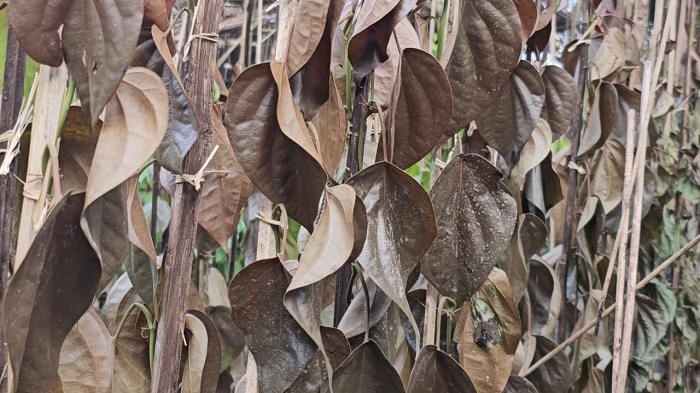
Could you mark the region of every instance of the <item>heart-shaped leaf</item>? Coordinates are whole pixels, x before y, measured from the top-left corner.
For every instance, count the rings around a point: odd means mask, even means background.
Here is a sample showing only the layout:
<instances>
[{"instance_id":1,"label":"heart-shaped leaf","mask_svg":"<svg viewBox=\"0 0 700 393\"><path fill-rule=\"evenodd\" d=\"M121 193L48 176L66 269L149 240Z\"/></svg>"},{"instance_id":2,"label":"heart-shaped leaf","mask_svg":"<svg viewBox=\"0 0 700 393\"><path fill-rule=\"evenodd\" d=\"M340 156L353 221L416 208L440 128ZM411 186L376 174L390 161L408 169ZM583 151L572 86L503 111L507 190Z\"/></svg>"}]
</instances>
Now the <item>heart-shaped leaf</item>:
<instances>
[{"instance_id":1,"label":"heart-shaped leaf","mask_svg":"<svg viewBox=\"0 0 700 393\"><path fill-rule=\"evenodd\" d=\"M97 312L94 308L90 308L80 319L66 337L61 348L58 372L61 380L63 391L70 392L83 392L106 393L110 391L110 384L111 378L104 378L112 373L114 360L113 355L111 335Z\"/></svg>"},{"instance_id":2,"label":"heart-shaped leaf","mask_svg":"<svg viewBox=\"0 0 700 393\"><path fill-rule=\"evenodd\" d=\"M65 196L54 207L39 231L21 264L8 284L3 315L5 338L15 383L14 388L16 392L52 392L56 383L60 383L58 371L61 346L73 327L93 303L101 271L99 259L78 225L85 197L83 193Z\"/></svg>"},{"instance_id":3,"label":"heart-shaped leaf","mask_svg":"<svg viewBox=\"0 0 700 393\"><path fill-rule=\"evenodd\" d=\"M348 184L352 186L365 203L368 224L366 240L358 261L376 284L394 301L409 318L417 333L417 329L405 293L408 278L430 246L435 238L437 231L433 209L429 196L421 186L407 174L395 166L385 162L380 162L363 170L348 180Z\"/></svg>"},{"instance_id":4,"label":"heart-shaped leaf","mask_svg":"<svg viewBox=\"0 0 700 393\"><path fill-rule=\"evenodd\" d=\"M397 372L392 366L375 342L370 340L365 342L355 349L336 370L334 374L333 387L333 393L355 393L372 392L395 393L403 393L404 389L400 378Z\"/></svg>"},{"instance_id":5,"label":"heart-shaped leaf","mask_svg":"<svg viewBox=\"0 0 700 393\"><path fill-rule=\"evenodd\" d=\"M451 136L468 125L497 98L500 90L507 82L509 76L518 64L522 44L520 20L516 9L511 0L464 0L461 17L453 50L443 55L441 62L445 67L452 89L454 106L451 118L446 135Z\"/></svg>"},{"instance_id":6,"label":"heart-shaped leaf","mask_svg":"<svg viewBox=\"0 0 700 393\"><path fill-rule=\"evenodd\" d=\"M63 42L63 53L70 75L76 80L76 87L86 119L90 122L91 128L96 125L99 115L118 89L136 47L144 12L143 4L139 1L89 0L72 0L70 10L66 16L62 34ZM127 108L128 113L133 113Z\"/></svg>"},{"instance_id":7,"label":"heart-shaped leaf","mask_svg":"<svg viewBox=\"0 0 700 393\"><path fill-rule=\"evenodd\" d=\"M61 188L64 193L72 191L76 193L85 191L87 184L88 175L95 150L96 140L96 135L94 138L90 127L85 123L85 118L79 107L70 107L67 114L65 123L61 135L61 141L58 159L59 163Z\"/></svg>"},{"instance_id":8,"label":"heart-shaped leaf","mask_svg":"<svg viewBox=\"0 0 700 393\"><path fill-rule=\"evenodd\" d=\"M552 133L552 140L558 140L566 131L570 125L576 105L579 101L575 83L572 76L563 69L555 66L546 66L541 76L544 84L545 94L545 103L540 116L549 123Z\"/></svg>"},{"instance_id":9,"label":"heart-shaped leaf","mask_svg":"<svg viewBox=\"0 0 700 393\"><path fill-rule=\"evenodd\" d=\"M401 56L401 49L416 48L420 48L420 41L415 29L409 20L405 18L394 28L393 35L389 42L387 51L389 59L376 68L374 75L374 86L375 102L385 110L389 109L392 101L392 94L399 70L399 63Z\"/></svg>"},{"instance_id":10,"label":"heart-shaped leaf","mask_svg":"<svg viewBox=\"0 0 700 393\"><path fill-rule=\"evenodd\" d=\"M318 202L326 181L326 175L316 156L311 154L316 149L303 121L299 122L301 116L288 90L288 99L284 101L285 108L291 108L291 113L281 111L286 116L285 131L281 127L282 120L278 119L278 101L280 101L277 84L269 63L264 63L247 68L236 80L231 89L230 98L226 103L226 124L231 145L242 167L254 185L274 203L284 204L290 216L309 230L313 228L313 223L317 214ZM284 78L279 78L278 82L283 84ZM291 138L287 133L294 133Z\"/></svg>"},{"instance_id":11,"label":"heart-shaped leaf","mask_svg":"<svg viewBox=\"0 0 700 393\"><path fill-rule=\"evenodd\" d=\"M526 179L526 175L534 168L544 161L551 152L552 138L552 133L547 122L541 118L537 120L537 124L530 137L520 153L520 157L517 164L513 168L510 174L511 180L522 187Z\"/></svg>"},{"instance_id":12,"label":"heart-shaped leaf","mask_svg":"<svg viewBox=\"0 0 700 393\"><path fill-rule=\"evenodd\" d=\"M590 191L593 195L597 196L601 203L606 214L610 213L615 207L619 205L622 199L626 148L622 143L613 139L609 139L603 146L601 150L601 154L594 169L590 185Z\"/></svg>"},{"instance_id":13,"label":"heart-shaped leaf","mask_svg":"<svg viewBox=\"0 0 700 393\"><path fill-rule=\"evenodd\" d=\"M466 372L451 356L441 351L433 345L427 345L422 348L418 356L410 378L408 390L409 393L430 393L434 392L455 393L478 393Z\"/></svg>"},{"instance_id":14,"label":"heart-shaped leaf","mask_svg":"<svg viewBox=\"0 0 700 393\"><path fill-rule=\"evenodd\" d=\"M531 324L530 328L531 334L538 335L549 336L554 330L560 313L562 298L560 282L552 267L546 262L538 257L534 257L530 262L529 280L527 284L527 290L531 306L530 315Z\"/></svg>"},{"instance_id":15,"label":"heart-shaped leaf","mask_svg":"<svg viewBox=\"0 0 700 393\"><path fill-rule=\"evenodd\" d=\"M229 297L232 306L231 315L234 323L244 332L247 344L256 361L258 373L259 388L261 392L281 393L288 389L303 371L316 352L317 348L313 341L284 306L283 301L285 291L291 279L278 258L274 258L255 262L241 270L233 279L229 287Z\"/></svg>"},{"instance_id":16,"label":"heart-shaped leaf","mask_svg":"<svg viewBox=\"0 0 700 393\"><path fill-rule=\"evenodd\" d=\"M513 2L518 12L521 23L521 32L523 45L526 43L534 31L536 25L538 14L538 8L535 2L531 0L514 0Z\"/></svg>"},{"instance_id":17,"label":"heart-shaped leaf","mask_svg":"<svg viewBox=\"0 0 700 393\"><path fill-rule=\"evenodd\" d=\"M453 299L459 304L463 303L471 294L478 290L486 279L500 256L505 252L514 230L517 218L517 209L515 201L501 181L502 174L485 159L476 155L471 154L456 156L445 168L437 180L431 192L432 199L438 224L438 236L421 262L421 271L440 293Z\"/></svg>"},{"instance_id":18,"label":"heart-shaped leaf","mask_svg":"<svg viewBox=\"0 0 700 393\"><path fill-rule=\"evenodd\" d=\"M187 343L187 352L188 352L183 374L182 389L182 393L211 393L215 392L220 369L221 353L221 348L217 330L212 321L206 315L199 311L191 310L185 316L185 328L190 332L189 339Z\"/></svg>"},{"instance_id":19,"label":"heart-shaped leaf","mask_svg":"<svg viewBox=\"0 0 700 393\"><path fill-rule=\"evenodd\" d=\"M535 67L526 61L521 61L510 76L509 82L501 89L499 98L495 100L477 116L476 122L480 133L484 139L511 163L515 163L521 151L535 128L543 107L545 94L543 81Z\"/></svg>"},{"instance_id":20,"label":"heart-shaped leaf","mask_svg":"<svg viewBox=\"0 0 700 393\"><path fill-rule=\"evenodd\" d=\"M38 62L53 67L59 67L63 61L62 44L59 30L64 23L71 8L71 0L29 0L15 3L9 10L9 23L23 50L31 57Z\"/></svg>"},{"instance_id":21,"label":"heart-shaped leaf","mask_svg":"<svg viewBox=\"0 0 700 393\"><path fill-rule=\"evenodd\" d=\"M392 139L393 148L390 154L390 161L401 168L407 168L420 160L438 144L448 124L452 111L452 95L449 82L438 61L430 54L420 49L406 48L402 53L389 118L388 132ZM382 155L381 149L378 149L378 156Z\"/></svg>"},{"instance_id":22,"label":"heart-shaped leaf","mask_svg":"<svg viewBox=\"0 0 700 393\"><path fill-rule=\"evenodd\" d=\"M596 90L595 95L585 126L578 153L579 157L585 154L593 152L604 144L611 133L616 122L618 103L617 91L611 83L603 82Z\"/></svg>"}]
</instances>

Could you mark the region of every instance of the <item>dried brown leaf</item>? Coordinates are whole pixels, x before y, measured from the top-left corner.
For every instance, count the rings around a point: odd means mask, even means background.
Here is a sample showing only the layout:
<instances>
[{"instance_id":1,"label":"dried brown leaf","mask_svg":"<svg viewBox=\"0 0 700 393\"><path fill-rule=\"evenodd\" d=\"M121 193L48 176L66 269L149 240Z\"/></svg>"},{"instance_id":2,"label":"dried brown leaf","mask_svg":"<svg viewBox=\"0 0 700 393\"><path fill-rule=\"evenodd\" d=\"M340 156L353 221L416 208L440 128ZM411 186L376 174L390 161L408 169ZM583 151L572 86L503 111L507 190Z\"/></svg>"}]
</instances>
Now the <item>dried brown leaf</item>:
<instances>
[{"instance_id":1,"label":"dried brown leaf","mask_svg":"<svg viewBox=\"0 0 700 393\"><path fill-rule=\"evenodd\" d=\"M427 345L422 348L418 356L410 378L408 390L409 393L430 393L434 392L455 393L477 393L477 389L475 388L465 370L450 356L433 345Z\"/></svg>"},{"instance_id":2,"label":"dried brown leaf","mask_svg":"<svg viewBox=\"0 0 700 393\"><path fill-rule=\"evenodd\" d=\"M333 386L333 393L339 393L377 392L390 393L403 393L404 389L399 375L374 341L368 340L354 350L336 370L334 375Z\"/></svg>"},{"instance_id":3,"label":"dried brown leaf","mask_svg":"<svg viewBox=\"0 0 700 393\"><path fill-rule=\"evenodd\" d=\"M596 91L585 126L578 153L579 157L585 154L590 153L603 146L615 126L618 106L618 100L617 91L611 83L603 82Z\"/></svg>"},{"instance_id":4,"label":"dried brown leaf","mask_svg":"<svg viewBox=\"0 0 700 393\"><path fill-rule=\"evenodd\" d=\"M545 92L545 104L542 110L541 117L549 123L552 133L552 140L557 140L564 134L569 127L573 116L574 110L578 101L578 95L573 77L563 69L555 66L546 66L541 76L544 84Z\"/></svg>"}]
</instances>

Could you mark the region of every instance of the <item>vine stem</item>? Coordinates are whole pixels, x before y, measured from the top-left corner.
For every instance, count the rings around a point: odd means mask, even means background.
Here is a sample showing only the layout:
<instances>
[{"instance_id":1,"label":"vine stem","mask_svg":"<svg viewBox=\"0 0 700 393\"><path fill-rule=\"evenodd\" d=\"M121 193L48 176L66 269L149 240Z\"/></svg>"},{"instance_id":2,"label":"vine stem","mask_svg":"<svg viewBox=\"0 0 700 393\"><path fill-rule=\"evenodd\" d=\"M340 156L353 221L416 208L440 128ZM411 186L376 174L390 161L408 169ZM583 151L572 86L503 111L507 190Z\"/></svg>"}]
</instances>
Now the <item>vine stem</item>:
<instances>
[{"instance_id":1,"label":"vine stem","mask_svg":"<svg viewBox=\"0 0 700 393\"><path fill-rule=\"evenodd\" d=\"M118 338L128 318L135 309L137 308L143 313L146 318L149 332L149 366L152 373L153 367L156 333L155 335L156 323L146 306L140 303L134 303L127 309L118 326L112 339L113 353L116 353Z\"/></svg>"},{"instance_id":2,"label":"vine stem","mask_svg":"<svg viewBox=\"0 0 700 393\"><path fill-rule=\"evenodd\" d=\"M587 323L558 346L544 356L526 370L521 376L525 377L529 375L563 350L568 346L576 341L596 325L597 317ZM648 275L634 286L635 291L640 290L666 269L700 242L700 235L692 240L661 264ZM617 301L603 311L602 318L605 318L615 310L620 304Z\"/></svg>"}]
</instances>

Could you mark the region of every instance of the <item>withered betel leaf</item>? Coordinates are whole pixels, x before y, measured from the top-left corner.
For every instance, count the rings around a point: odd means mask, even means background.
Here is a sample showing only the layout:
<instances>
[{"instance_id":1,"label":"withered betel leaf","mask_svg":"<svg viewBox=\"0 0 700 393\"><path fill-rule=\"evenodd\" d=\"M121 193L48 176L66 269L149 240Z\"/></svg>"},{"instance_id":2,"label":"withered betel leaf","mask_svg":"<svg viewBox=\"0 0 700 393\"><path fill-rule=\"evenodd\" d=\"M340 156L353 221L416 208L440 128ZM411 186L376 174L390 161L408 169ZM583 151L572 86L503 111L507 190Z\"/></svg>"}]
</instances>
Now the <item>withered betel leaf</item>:
<instances>
[{"instance_id":1,"label":"withered betel leaf","mask_svg":"<svg viewBox=\"0 0 700 393\"><path fill-rule=\"evenodd\" d=\"M501 181L502 174L484 158L473 154L456 156L445 168L437 180L431 192L432 199L438 224L438 236L421 262L421 271L440 293L453 299L459 304L463 303L471 294L478 290L491 271L500 256L505 252L514 230L517 218L517 210L515 201Z\"/></svg>"},{"instance_id":2,"label":"withered betel leaf","mask_svg":"<svg viewBox=\"0 0 700 393\"><path fill-rule=\"evenodd\" d=\"M366 322L367 322L366 299L364 291L360 291L352 300L337 327L348 337L353 337L365 332ZM370 299L370 313L369 328L374 327L384 316L391 305L392 301L371 279L367 279L366 282Z\"/></svg>"},{"instance_id":3,"label":"withered betel leaf","mask_svg":"<svg viewBox=\"0 0 700 393\"><path fill-rule=\"evenodd\" d=\"M329 380L325 370L326 367L323 353L319 350L308 364L299 377L285 393L306 393L319 392L321 388L327 389ZM333 368L338 368L351 352L350 344L342 332L336 329L328 327L321 327L321 331L323 342L331 362Z\"/></svg>"},{"instance_id":4,"label":"withered betel leaf","mask_svg":"<svg viewBox=\"0 0 700 393\"><path fill-rule=\"evenodd\" d=\"M335 370L333 384L333 393L358 393L371 392L394 393L403 393L404 389L400 378L397 372L390 363L375 342L370 340L365 342L354 350L342 364Z\"/></svg>"},{"instance_id":5,"label":"withered betel leaf","mask_svg":"<svg viewBox=\"0 0 700 393\"><path fill-rule=\"evenodd\" d=\"M58 382L59 359L62 343L73 327L93 303L101 271L99 259L80 228L79 222L84 200L84 194L68 195L57 202L32 243L23 262L17 270L8 285L5 298L3 319L9 359L13 372L16 392L49 392Z\"/></svg>"},{"instance_id":6,"label":"withered betel leaf","mask_svg":"<svg viewBox=\"0 0 700 393\"><path fill-rule=\"evenodd\" d=\"M401 57L401 50L420 47L420 41L415 29L408 18L403 18L394 29L387 48L388 58L386 61L376 68L374 75L374 96L375 102L385 110L389 109L392 99L392 94L398 73L399 69L399 61Z\"/></svg>"},{"instance_id":7,"label":"withered betel leaf","mask_svg":"<svg viewBox=\"0 0 700 393\"><path fill-rule=\"evenodd\" d=\"M547 0L544 6L540 1L538 4L538 17L537 24L535 28L536 31L543 29L546 25L550 23L553 16L557 9L558 0Z\"/></svg>"},{"instance_id":8,"label":"withered betel leaf","mask_svg":"<svg viewBox=\"0 0 700 393\"><path fill-rule=\"evenodd\" d=\"M535 127L541 113L544 102L545 91L543 82L536 68L528 62L521 61L510 76L509 80L500 92L500 96L496 99L478 115L476 121L480 133L486 141L503 155L508 163L516 163L520 151L527 142Z\"/></svg>"},{"instance_id":9,"label":"withered betel leaf","mask_svg":"<svg viewBox=\"0 0 700 393\"><path fill-rule=\"evenodd\" d=\"M538 8L536 4L533 0L514 0L513 2L518 12L521 23L521 31L523 46L534 31L538 16Z\"/></svg>"},{"instance_id":10,"label":"withered betel leaf","mask_svg":"<svg viewBox=\"0 0 700 393\"><path fill-rule=\"evenodd\" d=\"M18 1L9 8L9 23L17 39L25 52L37 62L54 67L59 67L63 61L61 38L58 31L68 15L72 1L68 0L29 0L27 1Z\"/></svg>"},{"instance_id":11,"label":"withered betel leaf","mask_svg":"<svg viewBox=\"0 0 700 393\"><path fill-rule=\"evenodd\" d=\"M220 369L221 355L221 347L218 333L216 327L208 316L201 312L194 310L190 310L185 317L185 327L190 333L187 348L188 355L185 364L182 386L182 393L214 393L216 389Z\"/></svg>"},{"instance_id":12,"label":"withered betel leaf","mask_svg":"<svg viewBox=\"0 0 700 393\"><path fill-rule=\"evenodd\" d=\"M453 50L441 58L441 63L446 66L446 70L452 89L454 106L451 119L447 131L447 136L453 135L472 121L497 98L500 90L507 82L510 74L518 64L522 44L520 20L516 9L511 0L463 0L462 17Z\"/></svg>"},{"instance_id":13,"label":"withered betel leaf","mask_svg":"<svg viewBox=\"0 0 700 393\"><path fill-rule=\"evenodd\" d=\"M517 232L513 236L510 241L508 248L499 261L499 267L505 271L509 279L515 302L518 303L527 289L530 264L530 258L540 250L546 242L547 230L543 221L533 214L528 213L520 215Z\"/></svg>"},{"instance_id":14,"label":"withered betel leaf","mask_svg":"<svg viewBox=\"0 0 700 393\"><path fill-rule=\"evenodd\" d=\"M603 146L601 150L601 154L593 172L589 191L594 195L598 197L606 214L610 213L622 200L624 177L624 172L626 148L620 141L613 139L609 139Z\"/></svg>"},{"instance_id":15,"label":"withered betel leaf","mask_svg":"<svg viewBox=\"0 0 700 393\"><path fill-rule=\"evenodd\" d=\"M173 73L169 67L163 67L162 83L166 86L169 105L168 108L168 121L166 131L160 144L154 153L154 158L167 170L176 174L182 174L182 162L185 156L197 138L198 120L190 105L189 99Z\"/></svg>"},{"instance_id":16,"label":"withered betel leaf","mask_svg":"<svg viewBox=\"0 0 700 393\"><path fill-rule=\"evenodd\" d=\"M365 244L357 260L377 285L394 301L409 318L416 332L415 324L405 293L408 278L434 240L437 232L434 212L428 194L414 179L397 167L386 162L381 162L364 169L346 182L354 188L365 204L368 224Z\"/></svg>"},{"instance_id":17,"label":"withered betel leaf","mask_svg":"<svg viewBox=\"0 0 700 393\"><path fill-rule=\"evenodd\" d=\"M63 29L63 53L70 75L76 80L76 89L80 98L84 114L94 128L100 114L112 97L120 84L137 44L144 13L143 3L136 1L119 2L111 0L72 0L70 9L65 18Z\"/></svg>"},{"instance_id":18,"label":"withered betel leaf","mask_svg":"<svg viewBox=\"0 0 700 393\"><path fill-rule=\"evenodd\" d=\"M614 85L618 95L618 104L617 113L615 117L615 124L608 138L618 140L624 144L626 144L627 136L627 112L632 109L635 110L635 121L639 122L639 113L641 96L639 92L632 90L621 84L614 84ZM633 143L636 145L636 139Z\"/></svg>"},{"instance_id":19,"label":"withered betel leaf","mask_svg":"<svg viewBox=\"0 0 700 393\"><path fill-rule=\"evenodd\" d=\"M619 28L608 29L592 61L590 77L591 81L602 79L614 73L624 63L626 51L627 37L623 30Z\"/></svg>"},{"instance_id":20,"label":"withered betel leaf","mask_svg":"<svg viewBox=\"0 0 700 393\"><path fill-rule=\"evenodd\" d=\"M527 290L531 305L530 316L530 328L531 334L549 336L553 331L558 320L562 300L560 283L558 277L550 266L545 261L540 258L533 258L530 262L529 280L527 284Z\"/></svg>"},{"instance_id":21,"label":"withered betel leaf","mask_svg":"<svg viewBox=\"0 0 700 393\"><path fill-rule=\"evenodd\" d=\"M588 153L592 153L597 149L603 146L616 124L618 101L617 91L613 85L604 81L596 90L594 99L591 105L589 114L586 120L585 128L582 136L578 153L579 157ZM626 112L623 116L626 116Z\"/></svg>"},{"instance_id":22,"label":"withered betel leaf","mask_svg":"<svg viewBox=\"0 0 700 393\"><path fill-rule=\"evenodd\" d=\"M569 360L564 352L559 352L558 354L528 375L527 378L536 388L539 392L564 392L568 391L571 385L570 370ZM552 350L558 346L555 342L546 337L540 336L536 336L537 343L533 363L536 362Z\"/></svg>"},{"instance_id":23,"label":"withered betel leaf","mask_svg":"<svg viewBox=\"0 0 700 393\"><path fill-rule=\"evenodd\" d=\"M284 204L290 216L309 230L313 229L313 223L317 213L318 203L326 181L326 176L322 167L314 157L284 134L280 128L277 117L278 91L268 62L247 68L234 82L225 108L226 114L225 118L230 142L241 166L255 186L274 203Z\"/></svg>"},{"instance_id":24,"label":"withered betel leaf","mask_svg":"<svg viewBox=\"0 0 700 393\"><path fill-rule=\"evenodd\" d=\"M111 335L95 308L90 308L80 319L67 336L61 348L59 367L58 371L63 391L68 392L85 393L89 392L100 393L109 393L111 378L105 377L112 373L114 360Z\"/></svg>"},{"instance_id":25,"label":"withered betel leaf","mask_svg":"<svg viewBox=\"0 0 700 393\"><path fill-rule=\"evenodd\" d=\"M552 30L551 20L549 24L548 22L544 27L540 29L535 31L527 41L526 46L527 50L531 51L539 55L546 51L548 45L550 41Z\"/></svg>"},{"instance_id":26,"label":"withered betel leaf","mask_svg":"<svg viewBox=\"0 0 700 393\"><path fill-rule=\"evenodd\" d=\"M388 59L387 47L394 27L411 11L416 4L416 0L370 0L364 3L359 11L348 46L348 58L353 67L353 75L358 80L364 77Z\"/></svg>"},{"instance_id":27,"label":"withered betel leaf","mask_svg":"<svg viewBox=\"0 0 700 393\"><path fill-rule=\"evenodd\" d=\"M334 34L338 26L338 19L343 6L343 0L304 0L299 3L290 41L290 52L287 56L287 69L294 98L302 112L305 120L309 121L315 117L320 108L329 98L334 99L329 89L332 85L330 68L331 62L331 48Z\"/></svg>"},{"instance_id":28,"label":"withered betel leaf","mask_svg":"<svg viewBox=\"0 0 700 393\"><path fill-rule=\"evenodd\" d=\"M552 133L549 125L543 118L537 119L535 128L521 151L518 162L513 167L510 173L510 180L522 188L526 180L528 174L542 162L543 162L550 153L551 155Z\"/></svg>"},{"instance_id":29,"label":"withered betel leaf","mask_svg":"<svg viewBox=\"0 0 700 393\"><path fill-rule=\"evenodd\" d=\"M465 370L449 355L440 350L435 345L428 345L423 347L419 353L410 378L408 388L408 393L431 393L435 392L452 393L477 393L477 389L475 388Z\"/></svg>"},{"instance_id":30,"label":"withered betel leaf","mask_svg":"<svg viewBox=\"0 0 700 393\"><path fill-rule=\"evenodd\" d=\"M389 131L392 138L393 151L389 152L392 162L400 168L407 168L420 160L427 154L439 143L449 122L452 111L452 94L447 76L437 60L430 54L420 49L407 48L402 51L393 98L389 118ZM378 156L382 155L382 149L378 149Z\"/></svg>"},{"instance_id":31,"label":"withered betel leaf","mask_svg":"<svg viewBox=\"0 0 700 393\"><path fill-rule=\"evenodd\" d=\"M124 266L130 280L134 285L136 291L150 309L156 309L154 301L158 277L157 267L156 252L150 233L138 191L138 175L134 175L127 180L128 238L131 243Z\"/></svg>"},{"instance_id":32,"label":"withered betel leaf","mask_svg":"<svg viewBox=\"0 0 700 393\"><path fill-rule=\"evenodd\" d=\"M552 140L556 140L564 134L570 125L576 105L578 102L578 95L573 77L563 69L555 66L546 66L541 76L544 84L545 92L545 104L542 110L541 117L549 123L552 133Z\"/></svg>"},{"instance_id":33,"label":"withered betel leaf","mask_svg":"<svg viewBox=\"0 0 700 393\"><path fill-rule=\"evenodd\" d=\"M508 380L508 382L502 393L539 393L536 387L530 382L526 379L520 376L516 375L511 375Z\"/></svg>"},{"instance_id":34,"label":"withered betel leaf","mask_svg":"<svg viewBox=\"0 0 700 393\"><path fill-rule=\"evenodd\" d=\"M220 111L212 108L212 128L216 131L211 134L212 146L220 146L206 169L214 171L223 171L223 173L212 173L203 185L200 194L198 208L198 222L226 252L230 252L228 245L228 239L233 235L241 212L252 190L252 183L243 170L234 153L228 138L226 129L222 122Z\"/></svg>"},{"instance_id":35,"label":"withered betel leaf","mask_svg":"<svg viewBox=\"0 0 700 393\"><path fill-rule=\"evenodd\" d=\"M87 179L95 149L96 139L93 135L89 127L85 122L84 115L79 107L70 107L66 117L66 120L61 135L61 142L58 157L59 164L61 188L63 192L84 192L87 185Z\"/></svg>"},{"instance_id":36,"label":"withered betel leaf","mask_svg":"<svg viewBox=\"0 0 700 393\"><path fill-rule=\"evenodd\" d=\"M330 83L330 97L321 107L312 121L317 132L318 142L322 163L327 173L334 173L343 156L348 125L344 104L337 87L336 83Z\"/></svg>"},{"instance_id":37,"label":"withered betel leaf","mask_svg":"<svg viewBox=\"0 0 700 393\"><path fill-rule=\"evenodd\" d=\"M297 379L316 352L317 348L313 341L284 307L283 298L290 279L278 257L255 262L241 270L232 280L229 287L229 297L232 306L231 315L234 323L244 332L248 346L257 363L260 391L273 393L285 391Z\"/></svg>"}]
</instances>

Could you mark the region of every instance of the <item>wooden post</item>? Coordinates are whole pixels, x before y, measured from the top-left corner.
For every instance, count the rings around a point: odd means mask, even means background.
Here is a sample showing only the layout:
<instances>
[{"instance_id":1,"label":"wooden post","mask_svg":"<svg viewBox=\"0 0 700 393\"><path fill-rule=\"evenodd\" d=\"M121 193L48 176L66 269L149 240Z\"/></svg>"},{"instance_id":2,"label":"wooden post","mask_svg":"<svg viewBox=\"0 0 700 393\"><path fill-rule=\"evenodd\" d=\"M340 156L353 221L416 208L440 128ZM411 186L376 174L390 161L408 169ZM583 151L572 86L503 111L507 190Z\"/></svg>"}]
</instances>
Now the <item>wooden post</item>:
<instances>
[{"instance_id":1,"label":"wooden post","mask_svg":"<svg viewBox=\"0 0 700 393\"><path fill-rule=\"evenodd\" d=\"M178 388L179 371L183 341L184 320L193 261L193 253L197 227L198 191L189 183L178 183L173 200L173 211L170 233L171 238L165 252L164 267L164 280L161 315L158 325L152 380L152 391L162 393L175 393ZM214 65L218 43L208 40L206 34L217 34L223 3L218 0L199 0L199 11L195 21L189 71L186 77L186 89L192 100L192 107L199 120L198 138L185 158L183 165L184 173L195 174L204 163L212 131L211 120L211 110L213 99L211 87L214 82Z\"/></svg>"}]
</instances>

